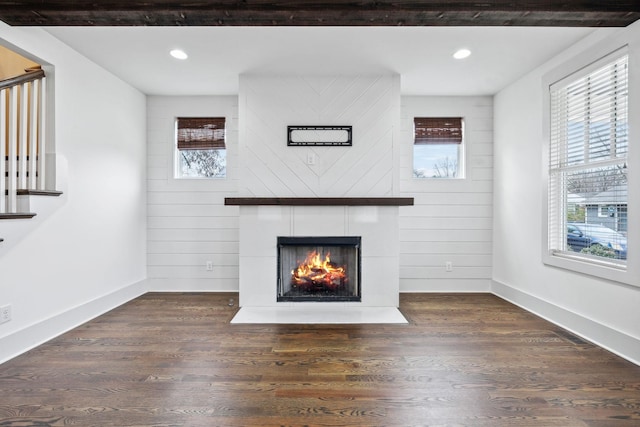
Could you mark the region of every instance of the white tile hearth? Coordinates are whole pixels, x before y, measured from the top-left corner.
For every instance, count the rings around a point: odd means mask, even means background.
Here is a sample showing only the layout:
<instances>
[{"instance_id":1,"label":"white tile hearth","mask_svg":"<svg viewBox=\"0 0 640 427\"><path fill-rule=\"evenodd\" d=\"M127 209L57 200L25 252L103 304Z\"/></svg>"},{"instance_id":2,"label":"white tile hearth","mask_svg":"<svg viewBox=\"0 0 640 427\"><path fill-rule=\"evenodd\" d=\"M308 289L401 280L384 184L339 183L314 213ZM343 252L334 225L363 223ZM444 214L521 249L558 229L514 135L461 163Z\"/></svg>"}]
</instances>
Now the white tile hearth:
<instances>
[{"instance_id":1,"label":"white tile hearth","mask_svg":"<svg viewBox=\"0 0 640 427\"><path fill-rule=\"evenodd\" d=\"M393 307L344 307L326 307L327 303L323 303L324 307L316 305L309 305L274 307L242 307L232 320L231 324L407 324L408 322L397 308Z\"/></svg>"}]
</instances>

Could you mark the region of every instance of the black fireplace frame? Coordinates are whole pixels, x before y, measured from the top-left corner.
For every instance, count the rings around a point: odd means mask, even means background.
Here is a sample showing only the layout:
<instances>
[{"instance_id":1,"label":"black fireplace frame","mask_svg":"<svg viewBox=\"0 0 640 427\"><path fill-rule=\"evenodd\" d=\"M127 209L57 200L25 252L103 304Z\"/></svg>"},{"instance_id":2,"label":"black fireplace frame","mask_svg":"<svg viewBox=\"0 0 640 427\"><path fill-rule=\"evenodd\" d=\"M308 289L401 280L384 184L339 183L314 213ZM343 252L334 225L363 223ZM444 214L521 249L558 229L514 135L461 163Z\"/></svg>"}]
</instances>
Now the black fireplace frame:
<instances>
[{"instance_id":1,"label":"black fireplace frame","mask_svg":"<svg viewBox=\"0 0 640 427\"><path fill-rule=\"evenodd\" d=\"M361 236L277 236L277 293L276 297L278 302L362 302L361 283L362 257ZM357 295L342 296L340 295L329 295L317 296L312 294L291 296L282 295L283 285L281 274L282 269L280 251L283 246L333 246L354 247L357 251L356 255L357 263L356 275L357 281L356 291Z\"/></svg>"}]
</instances>

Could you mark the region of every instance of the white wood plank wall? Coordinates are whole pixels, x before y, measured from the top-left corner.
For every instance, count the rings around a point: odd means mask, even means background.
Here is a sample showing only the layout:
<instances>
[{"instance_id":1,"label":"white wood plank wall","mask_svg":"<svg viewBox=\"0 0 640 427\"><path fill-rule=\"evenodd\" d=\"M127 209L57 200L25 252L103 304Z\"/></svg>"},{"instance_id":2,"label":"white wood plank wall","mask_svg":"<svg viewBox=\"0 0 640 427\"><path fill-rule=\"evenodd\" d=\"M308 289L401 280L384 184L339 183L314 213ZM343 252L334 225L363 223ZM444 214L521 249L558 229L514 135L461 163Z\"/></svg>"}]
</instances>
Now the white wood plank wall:
<instances>
[{"instance_id":1,"label":"white wood plank wall","mask_svg":"<svg viewBox=\"0 0 640 427\"><path fill-rule=\"evenodd\" d=\"M147 102L147 160L148 210L147 273L151 290L201 291L215 291L238 290L238 207L224 206L224 198L237 195L238 178L237 174L238 154L238 96L204 96L188 97L150 96ZM174 179L174 125L176 117L199 117L226 116L227 177L223 179ZM206 271L206 261L213 261L213 271Z\"/></svg>"},{"instance_id":2,"label":"white wood plank wall","mask_svg":"<svg viewBox=\"0 0 640 427\"><path fill-rule=\"evenodd\" d=\"M400 113L399 75L366 75L309 77L291 76L261 76L247 75L240 77L241 155L241 171L240 194L251 196L300 197L391 196L394 192L394 177L397 173L393 151L394 131L397 127ZM288 147L286 133L288 125L353 125L353 145L349 147ZM308 162L308 156L313 156L315 162Z\"/></svg>"},{"instance_id":3,"label":"white wood plank wall","mask_svg":"<svg viewBox=\"0 0 640 427\"><path fill-rule=\"evenodd\" d=\"M430 97L406 96L401 99L400 191L402 196L415 197L415 206L400 208L400 257L401 291L485 292L490 290L492 262L493 146L493 97ZM413 138L413 118L463 116L465 125L466 179L416 179L412 178L413 162L412 152ZM452 262L453 270L446 272L446 262Z\"/></svg>"},{"instance_id":4,"label":"white wood plank wall","mask_svg":"<svg viewBox=\"0 0 640 427\"><path fill-rule=\"evenodd\" d=\"M397 195L394 183L399 182L399 196L415 197L415 206L400 208L400 286L402 291L489 291L492 267L493 107L492 97L401 97L400 132L386 130L384 135L396 134L391 155L388 135L384 139L385 149L360 145L363 140L354 140L354 147L347 149L286 147L286 124L319 124L343 118L344 124L354 124L354 138L366 130L369 117L349 108L335 110L330 106L341 98L324 101L321 95L304 115L293 100L304 86L319 82L299 81L293 89L293 79L274 87L283 97L265 113L269 118L273 111L280 111L284 117L277 129L260 129L260 112L247 111L252 141L256 143L268 141L255 135L267 135L269 146L248 145L249 157L240 160L238 134L238 96L198 97L168 97L156 96L148 98L148 274L151 290L238 290L238 207L224 207L224 197L249 194L285 196ZM173 178L173 123L176 116L203 116L223 115L227 116L228 177L223 180L177 180ZM466 135L466 178L459 180L420 180L412 178L412 144L413 116L464 116ZM344 150L349 160L350 173L334 173L331 166L340 160ZM379 160L376 167L382 173L375 174L358 160L363 157L370 160L372 155ZM309 150L316 153L318 164L306 165L306 154ZM276 165L289 160L289 168L277 177ZM385 115L385 127L397 123L391 116ZM267 96L254 98L255 92L248 103L256 106L256 100L266 100ZM250 90L268 90L254 81ZM214 271L206 271L206 261L213 261ZM445 262L453 263L453 271L446 272ZM396 174L395 159L399 159L399 179ZM372 109L382 113L382 102ZM356 104L365 95L350 100ZM362 79L344 87L366 82ZM240 171L248 175L240 180Z\"/></svg>"}]
</instances>

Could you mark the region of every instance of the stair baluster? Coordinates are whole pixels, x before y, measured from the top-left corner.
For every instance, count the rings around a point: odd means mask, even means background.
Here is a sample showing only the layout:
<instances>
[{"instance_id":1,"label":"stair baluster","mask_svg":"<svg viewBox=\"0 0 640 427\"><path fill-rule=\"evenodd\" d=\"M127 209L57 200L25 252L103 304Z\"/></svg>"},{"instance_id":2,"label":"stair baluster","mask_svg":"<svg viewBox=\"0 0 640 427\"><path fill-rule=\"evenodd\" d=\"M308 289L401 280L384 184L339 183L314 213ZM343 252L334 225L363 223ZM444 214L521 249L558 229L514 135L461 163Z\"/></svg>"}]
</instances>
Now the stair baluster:
<instances>
[{"instance_id":1,"label":"stair baluster","mask_svg":"<svg viewBox=\"0 0 640 427\"><path fill-rule=\"evenodd\" d=\"M31 194L60 193L55 191L47 192L45 168L46 157L45 142L45 73L40 69L29 69L24 75L0 81L0 219L17 217L22 215L18 201L18 194Z\"/></svg>"}]
</instances>

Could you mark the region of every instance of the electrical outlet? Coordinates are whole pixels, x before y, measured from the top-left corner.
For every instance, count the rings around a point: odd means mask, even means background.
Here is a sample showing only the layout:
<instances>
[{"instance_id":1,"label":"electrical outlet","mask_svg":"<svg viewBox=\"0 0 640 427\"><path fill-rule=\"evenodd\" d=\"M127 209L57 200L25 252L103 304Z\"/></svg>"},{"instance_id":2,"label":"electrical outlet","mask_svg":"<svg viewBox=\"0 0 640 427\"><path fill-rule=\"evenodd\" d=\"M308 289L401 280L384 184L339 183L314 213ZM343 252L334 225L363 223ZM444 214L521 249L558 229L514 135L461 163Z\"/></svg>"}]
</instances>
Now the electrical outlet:
<instances>
[{"instance_id":1,"label":"electrical outlet","mask_svg":"<svg viewBox=\"0 0 640 427\"><path fill-rule=\"evenodd\" d=\"M452 272L453 270L453 265L451 261L447 261L445 265L445 268L446 272Z\"/></svg>"},{"instance_id":2,"label":"electrical outlet","mask_svg":"<svg viewBox=\"0 0 640 427\"><path fill-rule=\"evenodd\" d=\"M206 270L209 271L213 271L213 262L211 261L207 261L206 264Z\"/></svg>"},{"instance_id":3,"label":"electrical outlet","mask_svg":"<svg viewBox=\"0 0 640 427\"><path fill-rule=\"evenodd\" d=\"M11 320L11 305L6 305L1 307L0 308L0 323L4 323L7 322Z\"/></svg>"}]
</instances>

